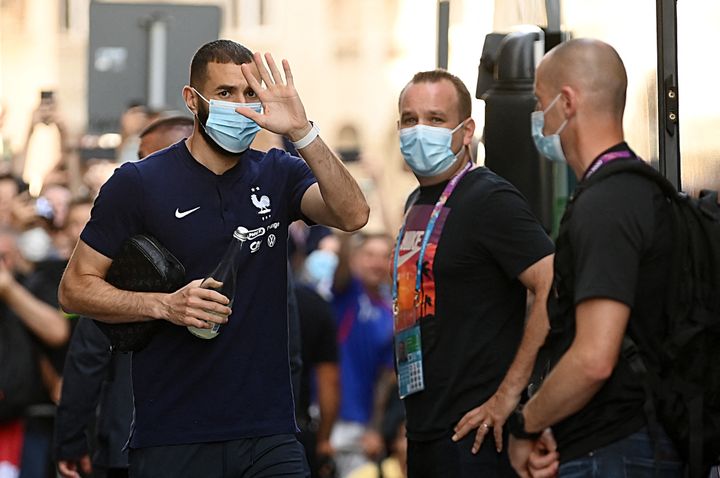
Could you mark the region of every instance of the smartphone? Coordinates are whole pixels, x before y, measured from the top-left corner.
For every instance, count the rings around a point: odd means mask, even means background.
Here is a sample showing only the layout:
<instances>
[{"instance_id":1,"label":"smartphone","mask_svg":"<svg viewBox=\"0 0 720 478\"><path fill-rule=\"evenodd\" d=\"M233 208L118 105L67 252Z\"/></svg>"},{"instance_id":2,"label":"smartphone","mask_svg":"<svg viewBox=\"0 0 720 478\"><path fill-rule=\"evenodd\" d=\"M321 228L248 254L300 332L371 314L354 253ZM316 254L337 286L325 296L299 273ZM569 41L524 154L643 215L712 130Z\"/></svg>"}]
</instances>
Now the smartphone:
<instances>
[{"instance_id":1,"label":"smartphone","mask_svg":"<svg viewBox=\"0 0 720 478\"><path fill-rule=\"evenodd\" d=\"M54 98L54 91L50 90L42 90L40 93L40 102L39 106L40 120L41 121L46 124L50 124L52 121L54 110L56 106Z\"/></svg>"}]
</instances>

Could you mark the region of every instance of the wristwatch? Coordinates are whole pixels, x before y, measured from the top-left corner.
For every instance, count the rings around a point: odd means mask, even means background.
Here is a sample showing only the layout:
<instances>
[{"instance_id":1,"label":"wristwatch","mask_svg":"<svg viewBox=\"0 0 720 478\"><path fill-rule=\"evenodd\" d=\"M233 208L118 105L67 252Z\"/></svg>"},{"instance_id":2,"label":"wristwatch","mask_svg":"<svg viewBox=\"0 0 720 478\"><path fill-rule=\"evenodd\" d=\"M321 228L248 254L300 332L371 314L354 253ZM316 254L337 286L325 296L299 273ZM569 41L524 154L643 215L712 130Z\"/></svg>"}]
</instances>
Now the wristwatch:
<instances>
[{"instance_id":1,"label":"wristwatch","mask_svg":"<svg viewBox=\"0 0 720 478\"><path fill-rule=\"evenodd\" d=\"M507 427L510 434L519 439L534 440L538 439L543 432L537 432L531 433L526 431L525 428L524 417L522 413L522 408L518 407L508 418L507 423Z\"/></svg>"}]
</instances>

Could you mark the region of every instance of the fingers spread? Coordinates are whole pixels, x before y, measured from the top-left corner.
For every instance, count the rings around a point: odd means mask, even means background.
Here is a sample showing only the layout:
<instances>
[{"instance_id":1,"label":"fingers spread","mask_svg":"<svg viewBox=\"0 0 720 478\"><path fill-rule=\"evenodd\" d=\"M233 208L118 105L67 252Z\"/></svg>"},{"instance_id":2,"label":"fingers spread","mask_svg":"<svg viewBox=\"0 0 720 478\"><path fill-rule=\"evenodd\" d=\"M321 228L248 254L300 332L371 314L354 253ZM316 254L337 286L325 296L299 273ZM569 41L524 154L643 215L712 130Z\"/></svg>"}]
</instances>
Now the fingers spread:
<instances>
[{"instance_id":1,"label":"fingers spread","mask_svg":"<svg viewBox=\"0 0 720 478\"><path fill-rule=\"evenodd\" d=\"M292 86L294 86L294 81L292 73L290 68L289 63L287 60L283 59L282 62L284 72L287 83L287 85Z\"/></svg>"},{"instance_id":2,"label":"fingers spread","mask_svg":"<svg viewBox=\"0 0 720 478\"><path fill-rule=\"evenodd\" d=\"M274 85L275 83L271 77L260 53L256 52L253 56L254 57L254 61L259 72L262 80L268 88Z\"/></svg>"},{"instance_id":3,"label":"fingers spread","mask_svg":"<svg viewBox=\"0 0 720 478\"><path fill-rule=\"evenodd\" d=\"M250 65L246 63L241 65L241 70L245 79L254 92L260 97L263 91L262 85L260 83L252 72L252 69ZM261 71L261 78L264 65L261 69L258 65L258 71Z\"/></svg>"},{"instance_id":4,"label":"fingers spread","mask_svg":"<svg viewBox=\"0 0 720 478\"><path fill-rule=\"evenodd\" d=\"M272 77L276 85L283 85L284 83L283 79L277 66L270 52L265 54L265 59L272 75Z\"/></svg>"}]
</instances>

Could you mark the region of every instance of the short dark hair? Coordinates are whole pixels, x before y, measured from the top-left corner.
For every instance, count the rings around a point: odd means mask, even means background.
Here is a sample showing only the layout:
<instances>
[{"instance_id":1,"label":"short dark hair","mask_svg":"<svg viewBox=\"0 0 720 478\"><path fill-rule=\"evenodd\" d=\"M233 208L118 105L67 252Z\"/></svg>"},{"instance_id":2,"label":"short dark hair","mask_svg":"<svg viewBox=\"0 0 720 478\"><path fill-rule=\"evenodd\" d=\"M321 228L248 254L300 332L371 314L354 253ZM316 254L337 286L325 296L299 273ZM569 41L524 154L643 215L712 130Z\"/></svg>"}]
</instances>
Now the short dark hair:
<instances>
[{"instance_id":1,"label":"short dark hair","mask_svg":"<svg viewBox=\"0 0 720 478\"><path fill-rule=\"evenodd\" d=\"M470 94L467 88L462 81L456 76L443 69L436 69L434 70L424 71L416 73L408 84L404 87L399 96L398 107L405 91L411 84L426 83L437 83L443 80L446 80L452 83L456 90L458 98L458 109L460 116L459 120L463 121L471 116L472 112L472 103Z\"/></svg>"},{"instance_id":2,"label":"short dark hair","mask_svg":"<svg viewBox=\"0 0 720 478\"><path fill-rule=\"evenodd\" d=\"M172 116L161 117L154 121L147 126L140 132L139 137L142 138L153 132L163 130L163 131L181 127L187 127L188 129L192 129L195 121L191 118L183 115L174 115Z\"/></svg>"},{"instance_id":3,"label":"short dark hair","mask_svg":"<svg viewBox=\"0 0 720 478\"><path fill-rule=\"evenodd\" d=\"M239 43L229 40L220 39L207 43L199 48L193 57L190 68L190 86L197 88L201 88L206 79L207 73L207 65L211 62L226 64L231 63L238 65L253 62L253 56L251 51Z\"/></svg>"}]
</instances>

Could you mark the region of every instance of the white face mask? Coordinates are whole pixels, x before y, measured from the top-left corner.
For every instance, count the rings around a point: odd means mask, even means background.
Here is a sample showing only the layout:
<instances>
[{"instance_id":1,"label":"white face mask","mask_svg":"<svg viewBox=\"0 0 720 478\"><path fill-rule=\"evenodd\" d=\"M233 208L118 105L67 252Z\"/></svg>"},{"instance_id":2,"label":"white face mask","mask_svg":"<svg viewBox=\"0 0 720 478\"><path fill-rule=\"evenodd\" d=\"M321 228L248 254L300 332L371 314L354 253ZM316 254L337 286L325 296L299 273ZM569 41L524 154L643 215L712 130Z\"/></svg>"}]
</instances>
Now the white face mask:
<instances>
[{"instance_id":1,"label":"white face mask","mask_svg":"<svg viewBox=\"0 0 720 478\"><path fill-rule=\"evenodd\" d=\"M423 125L419 124L399 131L401 151L406 162L416 175L420 177L430 177L439 175L450 169L458 157L451 149L452 137L465 123L466 119L453 129Z\"/></svg>"},{"instance_id":2,"label":"white face mask","mask_svg":"<svg viewBox=\"0 0 720 478\"><path fill-rule=\"evenodd\" d=\"M52 240L45 230L40 227L35 227L24 232L18 237L17 244L18 249L23 257L28 261L36 263L50 258L54 252L53 247Z\"/></svg>"}]
</instances>

